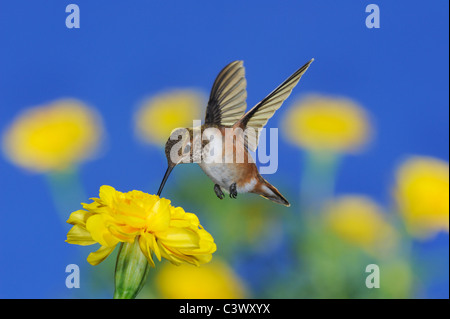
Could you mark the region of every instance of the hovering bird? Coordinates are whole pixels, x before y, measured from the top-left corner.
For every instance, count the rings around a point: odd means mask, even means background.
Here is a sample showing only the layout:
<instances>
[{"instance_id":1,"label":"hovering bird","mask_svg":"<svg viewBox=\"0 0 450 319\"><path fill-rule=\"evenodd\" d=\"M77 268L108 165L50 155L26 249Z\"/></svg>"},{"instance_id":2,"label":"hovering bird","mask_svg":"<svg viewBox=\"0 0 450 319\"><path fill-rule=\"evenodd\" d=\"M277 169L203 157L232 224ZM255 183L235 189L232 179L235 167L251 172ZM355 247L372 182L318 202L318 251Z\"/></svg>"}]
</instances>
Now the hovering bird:
<instances>
[{"instance_id":1,"label":"hovering bird","mask_svg":"<svg viewBox=\"0 0 450 319\"><path fill-rule=\"evenodd\" d=\"M218 198L223 199L225 195L223 191L227 192L231 198L236 198L238 193L254 193L272 201L287 206L291 206L284 196L272 185L261 176L248 150L255 152L258 144L259 132L282 104L288 97L314 59L312 59L294 73L260 102L246 113L246 82L243 61L234 61L227 65L218 75L212 87L206 111L205 123L199 127L174 130L165 145L165 153L168 163L168 167L164 176L157 194L160 195L171 172L177 164L197 162L201 168L214 183L214 190ZM209 135L205 133L212 130L217 133Z\"/></svg>"}]
</instances>

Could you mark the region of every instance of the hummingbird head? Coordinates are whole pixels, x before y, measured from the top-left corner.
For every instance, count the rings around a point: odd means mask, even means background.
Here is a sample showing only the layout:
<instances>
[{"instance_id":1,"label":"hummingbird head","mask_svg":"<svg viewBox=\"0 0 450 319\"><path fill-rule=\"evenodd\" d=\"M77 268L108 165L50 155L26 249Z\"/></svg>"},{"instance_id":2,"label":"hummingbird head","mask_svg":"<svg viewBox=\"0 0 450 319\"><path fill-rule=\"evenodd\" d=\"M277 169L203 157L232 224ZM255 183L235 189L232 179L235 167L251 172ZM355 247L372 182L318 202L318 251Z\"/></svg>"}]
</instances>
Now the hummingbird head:
<instances>
[{"instance_id":1,"label":"hummingbird head","mask_svg":"<svg viewBox=\"0 0 450 319\"><path fill-rule=\"evenodd\" d=\"M187 128L180 128L172 131L170 136L166 143L165 148L165 153L168 163L168 167L164 176L157 194L159 196L171 172L176 165L184 163L188 163L192 162L193 153L192 150L192 130Z\"/></svg>"}]
</instances>

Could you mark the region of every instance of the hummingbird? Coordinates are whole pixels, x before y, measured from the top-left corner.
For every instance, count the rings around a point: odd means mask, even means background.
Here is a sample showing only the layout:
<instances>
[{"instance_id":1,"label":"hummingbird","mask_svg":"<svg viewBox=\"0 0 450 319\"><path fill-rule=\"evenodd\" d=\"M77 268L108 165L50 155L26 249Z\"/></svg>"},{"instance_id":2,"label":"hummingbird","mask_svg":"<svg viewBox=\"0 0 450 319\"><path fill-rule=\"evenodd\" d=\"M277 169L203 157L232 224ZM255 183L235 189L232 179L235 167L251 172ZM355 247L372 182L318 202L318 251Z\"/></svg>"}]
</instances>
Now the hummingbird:
<instances>
[{"instance_id":1,"label":"hummingbird","mask_svg":"<svg viewBox=\"0 0 450 319\"><path fill-rule=\"evenodd\" d=\"M289 96L314 59L313 58L283 82L274 90L252 108L246 112L246 101L247 97L245 71L242 61L233 61L223 68L214 81L207 106L204 124L196 128L175 129L167 141L165 147L165 153L168 163L168 167L159 188L157 195L160 195L167 180L174 167L182 163L197 163L208 177L213 181L215 193L219 199L225 198L224 191L228 193L230 198L236 198L239 193L254 193L279 204L290 206L289 202L277 189L261 176L255 163L249 151L255 152L258 146L259 132ZM210 130L215 130L216 134L212 135L203 134Z\"/></svg>"}]
</instances>

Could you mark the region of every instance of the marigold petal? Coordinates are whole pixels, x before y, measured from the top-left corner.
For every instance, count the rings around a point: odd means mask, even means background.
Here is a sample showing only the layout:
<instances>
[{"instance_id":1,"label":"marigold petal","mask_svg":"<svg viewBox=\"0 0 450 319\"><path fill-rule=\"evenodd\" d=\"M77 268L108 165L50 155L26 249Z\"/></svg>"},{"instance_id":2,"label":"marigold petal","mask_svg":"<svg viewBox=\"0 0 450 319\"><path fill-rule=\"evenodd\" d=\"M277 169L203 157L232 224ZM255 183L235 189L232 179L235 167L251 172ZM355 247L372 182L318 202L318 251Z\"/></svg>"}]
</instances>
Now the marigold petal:
<instances>
[{"instance_id":1,"label":"marigold petal","mask_svg":"<svg viewBox=\"0 0 450 319\"><path fill-rule=\"evenodd\" d=\"M99 215L94 215L89 218L86 223L86 228L91 234L92 238L103 246L111 247L116 245L120 241L110 233L106 225L107 216L98 214Z\"/></svg>"},{"instance_id":2,"label":"marigold petal","mask_svg":"<svg viewBox=\"0 0 450 319\"><path fill-rule=\"evenodd\" d=\"M170 209L170 201L162 197L153 207L151 212L147 219L147 222L152 232L157 232L166 230L169 227L171 218Z\"/></svg>"},{"instance_id":3,"label":"marigold petal","mask_svg":"<svg viewBox=\"0 0 450 319\"><path fill-rule=\"evenodd\" d=\"M83 246L87 245L91 245L96 243L96 241L92 239L91 234L86 229L86 228L80 225L74 225L69 231L67 235L67 240L65 241L71 244L83 245Z\"/></svg>"},{"instance_id":4,"label":"marigold petal","mask_svg":"<svg viewBox=\"0 0 450 319\"><path fill-rule=\"evenodd\" d=\"M107 258L115 248L115 246L112 247L102 246L96 251L95 252L91 252L87 258L87 260L90 264L94 266L97 265Z\"/></svg>"},{"instance_id":5,"label":"marigold petal","mask_svg":"<svg viewBox=\"0 0 450 319\"><path fill-rule=\"evenodd\" d=\"M141 229L145 227L146 226L146 222L144 218L128 215L122 215L120 216L114 216L114 218L118 224L121 224L129 226L135 229Z\"/></svg>"},{"instance_id":6,"label":"marigold petal","mask_svg":"<svg viewBox=\"0 0 450 319\"><path fill-rule=\"evenodd\" d=\"M78 210L73 212L72 212L69 218L66 222L73 225L78 224L85 227L86 221L92 214L84 210Z\"/></svg>"},{"instance_id":7,"label":"marigold petal","mask_svg":"<svg viewBox=\"0 0 450 319\"><path fill-rule=\"evenodd\" d=\"M189 213L187 213L182 209L184 208L178 207L171 207L171 211L172 219L180 219L185 220Z\"/></svg>"},{"instance_id":8,"label":"marigold petal","mask_svg":"<svg viewBox=\"0 0 450 319\"><path fill-rule=\"evenodd\" d=\"M192 264L198 266L201 264L209 262L212 258L212 254L216 248L214 244L206 250L193 249L189 250L178 249L173 247L168 247L163 244L165 243L157 242L161 250L161 255L172 263L176 265L180 265L182 263L187 263Z\"/></svg>"},{"instance_id":9,"label":"marigold petal","mask_svg":"<svg viewBox=\"0 0 450 319\"><path fill-rule=\"evenodd\" d=\"M163 232L157 234L158 240L162 241L166 247L183 248L194 249L199 247L199 238L198 234L191 230L186 228L177 228L171 227Z\"/></svg>"},{"instance_id":10,"label":"marigold petal","mask_svg":"<svg viewBox=\"0 0 450 319\"><path fill-rule=\"evenodd\" d=\"M216 251L216 245L214 242L214 240L211 234L209 234L206 230L202 229L201 228L198 232L200 237L200 241L199 246L200 246L199 250L206 251L204 252L212 253Z\"/></svg>"},{"instance_id":11,"label":"marigold petal","mask_svg":"<svg viewBox=\"0 0 450 319\"><path fill-rule=\"evenodd\" d=\"M139 237L139 245L141 249L141 250L146 257L150 265L154 268L155 266L155 264L152 258L151 254L152 252L150 248L148 242L152 239L148 237L154 237L153 235L149 234L144 234Z\"/></svg>"},{"instance_id":12,"label":"marigold petal","mask_svg":"<svg viewBox=\"0 0 450 319\"><path fill-rule=\"evenodd\" d=\"M152 250L155 254L156 258L157 256L158 261L161 261L161 253L155 237L156 236L152 236L152 240L150 245Z\"/></svg>"},{"instance_id":13,"label":"marigold petal","mask_svg":"<svg viewBox=\"0 0 450 319\"><path fill-rule=\"evenodd\" d=\"M195 229L197 229L200 225L198 217L194 214L190 213L185 213L182 215L176 214L178 213L173 213L173 212L177 210L172 210L172 218L171 216L170 226L173 227L187 228L188 227ZM181 209L180 207L181 211L184 211Z\"/></svg>"},{"instance_id":14,"label":"marigold petal","mask_svg":"<svg viewBox=\"0 0 450 319\"><path fill-rule=\"evenodd\" d=\"M108 229L111 233L113 235L121 241L126 242L133 243L135 239L136 235L140 234L138 230L131 233L122 231L122 227L112 224L108 226Z\"/></svg>"},{"instance_id":15,"label":"marigold petal","mask_svg":"<svg viewBox=\"0 0 450 319\"><path fill-rule=\"evenodd\" d=\"M212 259L212 254L210 253L208 254L203 254L195 255L195 258L198 263L197 266L201 265L202 264L209 263Z\"/></svg>"},{"instance_id":16,"label":"marigold petal","mask_svg":"<svg viewBox=\"0 0 450 319\"><path fill-rule=\"evenodd\" d=\"M108 215L108 207L103 204L100 199L96 198L89 198L95 202L93 202L88 204L84 203L82 203L82 205L83 209L92 213L98 214L107 213Z\"/></svg>"},{"instance_id":17,"label":"marigold petal","mask_svg":"<svg viewBox=\"0 0 450 319\"><path fill-rule=\"evenodd\" d=\"M161 252L161 256L166 259L168 260L172 263L176 265L180 265L184 262L193 263L193 258L189 257L190 256L185 256L174 249L170 249L163 244L159 240L158 245L159 247Z\"/></svg>"},{"instance_id":18,"label":"marigold petal","mask_svg":"<svg viewBox=\"0 0 450 319\"><path fill-rule=\"evenodd\" d=\"M105 205L111 205L113 201L116 191L113 187L106 185L104 185L100 187L100 189L99 194L100 198Z\"/></svg>"}]
</instances>

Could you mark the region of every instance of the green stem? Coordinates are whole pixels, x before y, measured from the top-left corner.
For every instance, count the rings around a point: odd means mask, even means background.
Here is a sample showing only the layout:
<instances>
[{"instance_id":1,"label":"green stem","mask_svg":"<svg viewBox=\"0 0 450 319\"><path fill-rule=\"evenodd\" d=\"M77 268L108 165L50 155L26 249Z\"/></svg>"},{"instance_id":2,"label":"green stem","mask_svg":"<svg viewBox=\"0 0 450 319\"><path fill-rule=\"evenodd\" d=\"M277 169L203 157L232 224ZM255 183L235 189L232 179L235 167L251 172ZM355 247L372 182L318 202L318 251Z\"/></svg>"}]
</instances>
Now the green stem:
<instances>
[{"instance_id":1,"label":"green stem","mask_svg":"<svg viewBox=\"0 0 450 319\"><path fill-rule=\"evenodd\" d=\"M313 151L306 153L306 157L304 171L304 175L301 181L300 188L300 197L302 210L311 212L317 212L321 210L323 203L334 195L335 183L336 175L340 160L339 154L330 152L324 152Z\"/></svg>"},{"instance_id":2,"label":"green stem","mask_svg":"<svg viewBox=\"0 0 450 319\"><path fill-rule=\"evenodd\" d=\"M299 272L299 278L298 279L301 284L297 292L297 296L308 296L307 290L311 294L320 297L325 297L324 290L328 289L328 282L329 278L328 274L335 270L333 267L329 267L323 263L325 256L330 253L326 244L329 239L326 235L321 219L321 212L326 201L334 196L335 183L337 171L340 161L340 154L329 152L310 151L305 154L305 158L302 178L300 182L300 213L296 222L291 224L300 225L301 230L297 229L294 233L294 239L296 243L296 252L298 265L302 267ZM336 286L334 290L334 295L344 295L340 287Z\"/></svg>"}]
</instances>

